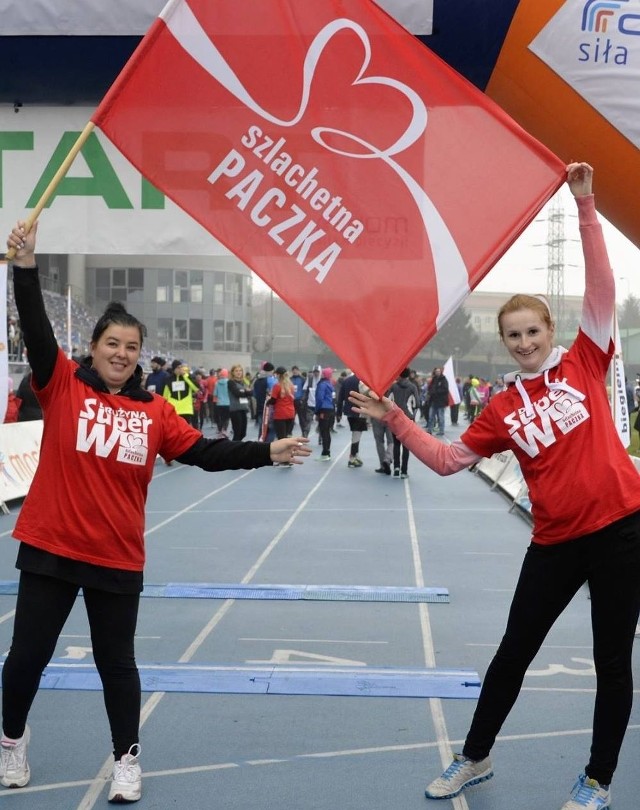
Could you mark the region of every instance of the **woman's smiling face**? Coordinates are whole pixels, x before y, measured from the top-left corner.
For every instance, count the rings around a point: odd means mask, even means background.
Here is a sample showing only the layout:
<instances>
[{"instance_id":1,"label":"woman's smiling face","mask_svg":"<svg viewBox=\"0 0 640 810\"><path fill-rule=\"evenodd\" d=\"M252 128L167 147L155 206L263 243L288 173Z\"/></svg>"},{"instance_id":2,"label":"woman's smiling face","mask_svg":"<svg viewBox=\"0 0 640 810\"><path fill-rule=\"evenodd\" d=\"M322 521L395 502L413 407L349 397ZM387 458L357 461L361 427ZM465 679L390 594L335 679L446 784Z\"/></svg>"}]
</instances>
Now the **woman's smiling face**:
<instances>
[{"instance_id":1,"label":"woman's smiling face","mask_svg":"<svg viewBox=\"0 0 640 810\"><path fill-rule=\"evenodd\" d=\"M91 345L92 366L104 381L111 393L117 393L135 371L141 353L141 340L139 328L135 327L110 324L101 335L98 341Z\"/></svg>"},{"instance_id":2,"label":"woman's smiling face","mask_svg":"<svg viewBox=\"0 0 640 810\"><path fill-rule=\"evenodd\" d=\"M501 330L503 342L509 353L523 371L530 372L537 372L551 352L553 347L554 327L542 319L538 313L531 309L520 309L512 312L503 314L501 320Z\"/></svg>"}]
</instances>

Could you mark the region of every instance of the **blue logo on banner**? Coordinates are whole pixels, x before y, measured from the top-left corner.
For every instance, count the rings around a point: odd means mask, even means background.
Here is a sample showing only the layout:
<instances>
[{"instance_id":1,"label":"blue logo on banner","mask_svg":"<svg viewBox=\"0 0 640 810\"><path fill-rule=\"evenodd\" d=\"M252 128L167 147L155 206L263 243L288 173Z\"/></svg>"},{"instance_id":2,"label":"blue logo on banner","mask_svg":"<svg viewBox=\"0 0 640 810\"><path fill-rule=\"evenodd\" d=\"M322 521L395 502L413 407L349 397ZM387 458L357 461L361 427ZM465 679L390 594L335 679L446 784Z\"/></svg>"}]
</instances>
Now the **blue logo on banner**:
<instances>
[{"instance_id":1,"label":"blue logo on banner","mask_svg":"<svg viewBox=\"0 0 640 810\"><path fill-rule=\"evenodd\" d=\"M587 0L583 7L581 27L582 31L599 35L592 39L579 45L580 55L578 61L625 66L628 62L629 53L627 47L619 43L616 35L635 36L640 36L640 13L622 13L623 8L628 8L627 4L631 0ZM615 41L610 37L616 37Z\"/></svg>"}]
</instances>

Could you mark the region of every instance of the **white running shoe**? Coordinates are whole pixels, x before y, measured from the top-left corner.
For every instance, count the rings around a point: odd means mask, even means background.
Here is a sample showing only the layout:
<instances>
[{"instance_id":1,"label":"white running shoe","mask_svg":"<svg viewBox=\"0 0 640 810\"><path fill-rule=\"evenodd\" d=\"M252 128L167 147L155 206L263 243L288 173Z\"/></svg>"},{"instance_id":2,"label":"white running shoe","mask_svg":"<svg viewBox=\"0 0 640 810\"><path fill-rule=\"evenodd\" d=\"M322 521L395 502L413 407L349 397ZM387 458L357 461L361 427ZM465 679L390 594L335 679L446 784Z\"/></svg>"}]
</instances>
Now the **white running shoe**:
<instances>
[{"instance_id":1,"label":"white running shoe","mask_svg":"<svg viewBox=\"0 0 640 810\"><path fill-rule=\"evenodd\" d=\"M30 738L30 728L26 726L22 737L16 741L9 741L4 735L0 741L0 781L3 786L10 788L19 788L24 787L30 782L30 770L27 760L27 749Z\"/></svg>"},{"instance_id":2,"label":"white running shoe","mask_svg":"<svg viewBox=\"0 0 640 810\"><path fill-rule=\"evenodd\" d=\"M425 791L425 797L433 799L446 799L455 797L461 793L463 789L489 779L494 775L489 757L479 761L473 761L460 754L455 754L452 762L442 775L428 785Z\"/></svg>"},{"instance_id":3,"label":"white running shoe","mask_svg":"<svg viewBox=\"0 0 640 810\"><path fill-rule=\"evenodd\" d=\"M610 807L611 797L611 792L609 786L604 786L595 780L588 777L584 774L581 774L573 787L569 801L563 805L562 810L603 810Z\"/></svg>"},{"instance_id":4,"label":"white running shoe","mask_svg":"<svg viewBox=\"0 0 640 810\"><path fill-rule=\"evenodd\" d=\"M125 803L138 801L141 797L142 779L142 773L138 758L141 751L140 745L136 743L130 747L129 751L114 763L112 781L108 797L108 801L112 803Z\"/></svg>"}]
</instances>

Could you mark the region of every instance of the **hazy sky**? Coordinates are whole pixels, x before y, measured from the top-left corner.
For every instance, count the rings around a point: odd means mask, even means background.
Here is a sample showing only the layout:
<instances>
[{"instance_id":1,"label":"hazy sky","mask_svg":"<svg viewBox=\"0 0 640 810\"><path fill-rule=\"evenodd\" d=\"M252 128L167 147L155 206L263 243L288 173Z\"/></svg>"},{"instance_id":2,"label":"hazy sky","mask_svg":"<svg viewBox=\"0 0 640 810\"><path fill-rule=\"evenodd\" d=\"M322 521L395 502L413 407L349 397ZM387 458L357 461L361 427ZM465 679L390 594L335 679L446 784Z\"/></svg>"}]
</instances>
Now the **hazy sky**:
<instances>
[{"instance_id":1,"label":"hazy sky","mask_svg":"<svg viewBox=\"0 0 640 810\"><path fill-rule=\"evenodd\" d=\"M548 232L547 207L545 207L529 227L477 287L480 292L547 292L547 236ZM630 293L640 299L640 250L600 214L609 256L616 278L618 303L624 300ZM564 186L559 193L565 216L565 239L564 258L565 262L564 287L565 295L581 295L584 291L584 274L575 201L569 191Z\"/></svg>"}]
</instances>

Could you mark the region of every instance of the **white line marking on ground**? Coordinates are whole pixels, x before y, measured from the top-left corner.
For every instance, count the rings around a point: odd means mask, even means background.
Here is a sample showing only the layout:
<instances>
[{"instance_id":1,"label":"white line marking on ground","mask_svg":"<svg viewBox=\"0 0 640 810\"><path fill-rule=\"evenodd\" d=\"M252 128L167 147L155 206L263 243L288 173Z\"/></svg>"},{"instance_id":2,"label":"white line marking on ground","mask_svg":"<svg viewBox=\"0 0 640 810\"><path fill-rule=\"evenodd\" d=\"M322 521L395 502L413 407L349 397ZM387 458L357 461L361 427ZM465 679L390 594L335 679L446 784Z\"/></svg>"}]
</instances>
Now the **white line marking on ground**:
<instances>
[{"instance_id":1,"label":"white line marking on ground","mask_svg":"<svg viewBox=\"0 0 640 810\"><path fill-rule=\"evenodd\" d=\"M144 772L144 779L171 776L202 773L246 767L267 767L272 765L291 764L310 759L331 759L341 757L374 755L407 751L427 750L439 747L439 742L421 742L406 744L299 754L288 758L251 760L203 765L194 767L148 771ZM497 742L514 742L591 735L592 728L498 736ZM53 783L46 785L30 786L14 791L7 790L2 793L3 800L25 795L83 786L92 784L92 780L80 780L74 781ZM450 746L457 747L463 744L464 740L447 740ZM640 724L628 725L628 732L640 730Z\"/></svg>"},{"instance_id":2,"label":"white line marking on ground","mask_svg":"<svg viewBox=\"0 0 640 810\"><path fill-rule=\"evenodd\" d=\"M541 650L543 651L547 649L586 649L591 650L593 645L558 645L544 644ZM469 642L465 644L465 646L476 647L492 647L496 648L499 646L499 642L485 643L477 643Z\"/></svg>"},{"instance_id":3,"label":"white line marking on ground","mask_svg":"<svg viewBox=\"0 0 640 810\"><path fill-rule=\"evenodd\" d=\"M441 698L429 698L429 706L436 735L436 742L443 767L447 767L452 758L452 749L448 737L448 733ZM417 587L424 587L424 579L417 531L409 481L405 480L405 494L412 551L415 583ZM423 644L424 661L427 667L436 668L436 659L428 606L425 602L418 605ZM468 810L468 805L463 795L452 800L452 807L456 810Z\"/></svg>"},{"instance_id":4,"label":"white line marking on ground","mask_svg":"<svg viewBox=\"0 0 640 810\"><path fill-rule=\"evenodd\" d=\"M309 638L305 639L289 638L276 638L242 637L238 641L249 641L253 642L258 641L281 642L310 643L350 644L373 645L380 644L385 645L390 642L385 641L373 641L351 640L345 639L341 640L335 639L313 639Z\"/></svg>"}]
</instances>

